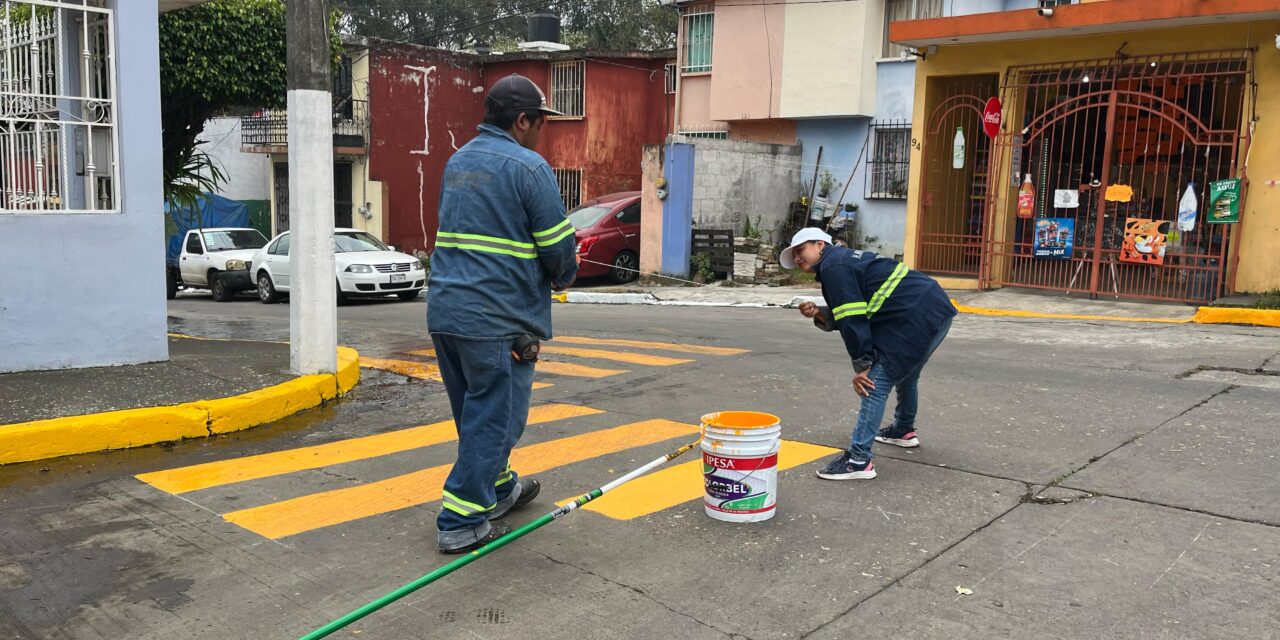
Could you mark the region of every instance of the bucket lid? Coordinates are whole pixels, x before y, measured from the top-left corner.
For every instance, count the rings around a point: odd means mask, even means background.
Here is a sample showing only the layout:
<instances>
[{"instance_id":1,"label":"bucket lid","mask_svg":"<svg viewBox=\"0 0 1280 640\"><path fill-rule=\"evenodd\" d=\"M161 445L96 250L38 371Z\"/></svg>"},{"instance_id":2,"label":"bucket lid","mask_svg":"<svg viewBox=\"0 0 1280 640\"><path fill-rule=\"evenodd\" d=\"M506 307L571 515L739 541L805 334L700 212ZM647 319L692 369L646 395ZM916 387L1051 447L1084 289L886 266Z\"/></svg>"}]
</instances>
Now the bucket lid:
<instances>
[{"instance_id":1,"label":"bucket lid","mask_svg":"<svg viewBox=\"0 0 1280 640\"><path fill-rule=\"evenodd\" d=\"M701 420L703 425L713 428L729 428L742 430L749 429L765 429L779 426L780 418L772 414L750 411L723 411L704 415Z\"/></svg>"}]
</instances>

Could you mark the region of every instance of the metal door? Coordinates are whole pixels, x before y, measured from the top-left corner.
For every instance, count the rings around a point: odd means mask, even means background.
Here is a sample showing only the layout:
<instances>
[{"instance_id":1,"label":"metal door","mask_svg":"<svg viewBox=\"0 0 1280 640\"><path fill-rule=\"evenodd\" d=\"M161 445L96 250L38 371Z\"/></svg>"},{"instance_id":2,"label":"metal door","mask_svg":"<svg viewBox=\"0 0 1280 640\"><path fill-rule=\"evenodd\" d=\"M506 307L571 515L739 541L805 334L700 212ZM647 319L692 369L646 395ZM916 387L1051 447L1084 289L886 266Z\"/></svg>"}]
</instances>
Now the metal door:
<instances>
[{"instance_id":1,"label":"metal door","mask_svg":"<svg viewBox=\"0 0 1280 640\"><path fill-rule=\"evenodd\" d=\"M1022 114L1000 139L1012 161L1005 179L993 173L988 189L1003 188L1011 195L1003 202L991 199L987 219L998 231L987 241L987 275L990 283L1154 300L1210 301L1224 291L1231 225L1208 223L1210 184L1236 176L1252 55L1247 52L1209 52L1138 58L1134 57L1010 69L1002 96L1011 113ZM1074 248L1068 260L1045 259L1034 255L1036 219L1069 220L1074 224ZM1162 233L1143 235L1142 246L1148 255L1124 254L1126 228L1145 223L1152 220ZM1036 192L1031 219L1017 218L1014 200L1028 175ZM1190 187L1197 204L1190 230L1178 230L1179 204Z\"/></svg>"}]
</instances>

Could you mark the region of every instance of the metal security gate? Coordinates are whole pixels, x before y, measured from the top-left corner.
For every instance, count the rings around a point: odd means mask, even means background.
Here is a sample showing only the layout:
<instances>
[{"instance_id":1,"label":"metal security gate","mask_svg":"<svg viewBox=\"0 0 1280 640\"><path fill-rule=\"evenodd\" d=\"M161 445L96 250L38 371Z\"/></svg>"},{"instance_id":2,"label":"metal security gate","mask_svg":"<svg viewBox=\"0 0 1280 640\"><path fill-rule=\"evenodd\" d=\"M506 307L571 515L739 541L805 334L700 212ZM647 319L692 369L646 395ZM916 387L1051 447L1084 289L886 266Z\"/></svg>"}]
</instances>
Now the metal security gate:
<instances>
[{"instance_id":1,"label":"metal security gate","mask_svg":"<svg viewBox=\"0 0 1280 640\"><path fill-rule=\"evenodd\" d=\"M1207 301L1230 289L1225 279L1233 224L1207 224L1211 182L1238 177L1237 166L1245 146L1246 100L1253 78L1251 51L1219 51L1143 57L1121 57L1056 65L1012 67L1007 74L1001 95L1009 118L994 155L1010 170L991 172L986 193L1007 192L1005 200L988 199L987 233L981 277L985 285L1010 285L1154 300ZM1034 256L1036 221L1046 219L1039 229L1066 219L1074 226L1074 248L1068 259L1047 259ZM1178 231L1178 207L1189 186L1198 200L1193 229ZM1031 218L1017 217L1017 195L1028 176L1036 194ZM1143 252L1146 264L1121 259L1127 226ZM1142 235L1134 230L1145 224Z\"/></svg>"},{"instance_id":2,"label":"metal security gate","mask_svg":"<svg viewBox=\"0 0 1280 640\"><path fill-rule=\"evenodd\" d=\"M924 131L920 210L916 268L934 273L976 277L980 274L986 215L992 144L984 132L982 122L985 103L998 90L998 78L994 75L928 79L931 99L930 117ZM912 140L913 147L922 141Z\"/></svg>"}]
</instances>

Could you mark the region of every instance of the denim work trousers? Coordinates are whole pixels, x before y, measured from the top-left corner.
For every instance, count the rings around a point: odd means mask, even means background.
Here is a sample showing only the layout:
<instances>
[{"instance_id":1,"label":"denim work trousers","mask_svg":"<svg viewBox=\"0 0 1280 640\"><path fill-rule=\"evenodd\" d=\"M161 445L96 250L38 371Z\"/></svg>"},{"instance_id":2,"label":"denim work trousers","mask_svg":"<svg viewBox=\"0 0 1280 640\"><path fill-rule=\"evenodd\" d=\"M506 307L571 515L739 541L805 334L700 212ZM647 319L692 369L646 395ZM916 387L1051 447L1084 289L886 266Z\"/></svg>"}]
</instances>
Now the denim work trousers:
<instances>
[{"instance_id":1,"label":"denim work trousers","mask_svg":"<svg viewBox=\"0 0 1280 640\"><path fill-rule=\"evenodd\" d=\"M876 385L867 397L861 398L861 406L856 425L852 435L849 453L855 461L866 461L872 458L872 445L882 422L888 396L891 389L897 389L897 403L894 426L899 430L914 428L918 405L918 380L929 358L945 338L951 326L951 320L947 319L941 326L929 345L924 361L900 380L893 380L878 361L873 365L867 374Z\"/></svg>"},{"instance_id":2,"label":"denim work trousers","mask_svg":"<svg viewBox=\"0 0 1280 640\"><path fill-rule=\"evenodd\" d=\"M465 545L484 537L489 530L488 516L500 502L511 496L518 475L509 468L509 454L522 435L527 419L535 364L515 361L511 355L512 339L474 339L438 333L432 335L438 362L449 399L458 435L458 457L445 483L442 508L436 521L442 544Z\"/></svg>"}]
</instances>

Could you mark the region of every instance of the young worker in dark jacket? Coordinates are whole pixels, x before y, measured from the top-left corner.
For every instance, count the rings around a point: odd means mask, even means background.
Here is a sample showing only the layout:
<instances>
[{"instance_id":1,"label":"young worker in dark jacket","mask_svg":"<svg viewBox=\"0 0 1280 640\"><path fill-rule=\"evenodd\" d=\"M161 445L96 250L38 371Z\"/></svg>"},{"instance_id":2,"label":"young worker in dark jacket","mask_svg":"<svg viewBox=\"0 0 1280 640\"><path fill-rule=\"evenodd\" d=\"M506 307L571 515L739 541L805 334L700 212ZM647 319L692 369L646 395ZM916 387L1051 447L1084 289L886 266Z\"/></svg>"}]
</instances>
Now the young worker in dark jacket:
<instances>
[{"instance_id":1,"label":"young worker in dark jacket","mask_svg":"<svg viewBox=\"0 0 1280 640\"><path fill-rule=\"evenodd\" d=\"M920 446L914 426L918 401L918 380L925 364L947 334L956 311L949 298L935 280L896 261L872 253L833 246L831 238L816 227L799 230L789 247L780 254L780 263L786 268L798 267L817 276L827 307L808 302L800 304L800 312L825 331L839 331L854 367L853 387L863 400L849 448L818 472L819 477L831 480L871 479L876 476L872 459L872 440L903 447ZM892 388L897 388L897 405L893 425L879 430L888 394Z\"/></svg>"}]
</instances>

